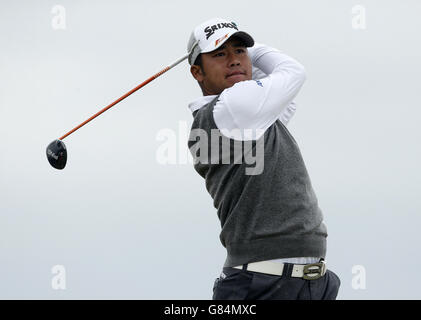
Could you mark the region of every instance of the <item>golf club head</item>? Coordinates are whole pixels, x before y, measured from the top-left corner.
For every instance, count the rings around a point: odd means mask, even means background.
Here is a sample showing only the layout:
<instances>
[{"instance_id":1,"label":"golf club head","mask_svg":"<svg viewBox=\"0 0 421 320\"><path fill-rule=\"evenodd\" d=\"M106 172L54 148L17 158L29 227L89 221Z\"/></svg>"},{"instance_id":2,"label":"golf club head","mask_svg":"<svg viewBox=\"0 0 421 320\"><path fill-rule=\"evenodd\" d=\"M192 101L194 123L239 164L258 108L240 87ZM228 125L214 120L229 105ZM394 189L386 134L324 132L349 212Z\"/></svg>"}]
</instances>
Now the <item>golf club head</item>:
<instances>
[{"instance_id":1,"label":"golf club head","mask_svg":"<svg viewBox=\"0 0 421 320\"><path fill-rule=\"evenodd\" d=\"M65 144L60 140L54 140L54 141L50 143L47 147L46 152L47 158L52 167L53 167L60 170L64 168L66 164L67 158L67 152Z\"/></svg>"}]
</instances>

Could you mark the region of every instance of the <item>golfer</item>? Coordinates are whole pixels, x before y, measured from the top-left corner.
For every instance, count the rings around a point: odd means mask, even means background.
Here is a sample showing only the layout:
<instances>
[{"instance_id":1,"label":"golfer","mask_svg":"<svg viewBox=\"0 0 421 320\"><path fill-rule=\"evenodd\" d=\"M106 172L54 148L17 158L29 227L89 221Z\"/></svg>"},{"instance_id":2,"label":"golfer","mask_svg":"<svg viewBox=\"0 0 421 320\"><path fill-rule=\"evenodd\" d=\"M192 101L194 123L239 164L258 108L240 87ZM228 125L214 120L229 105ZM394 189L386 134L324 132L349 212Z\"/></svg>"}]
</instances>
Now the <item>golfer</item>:
<instances>
[{"instance_id":1,"label":"golfer","mask_svg":"<svg viewBox=\"0 0 421 320\"><path fill-rule=\"evenodd\" d=\"M188 104L194 118L189 138L188 145L193 157L195 170L205 179L206 187L212 198L221 224L220 241L227 251L227 256L220 275L215 281L213 289L213 299L219 300L224 299L336 299L341 281L335 273L327 269L325 260L327 231L306 167L297 144L286 126L296 110L294 100L306 78L305 69L299 62L278 50L255 42L248 33L240 31L236 23L215 17L194 28L188 43L190 71L202 90L203 96Z\"/></svg>"}]
</instances>

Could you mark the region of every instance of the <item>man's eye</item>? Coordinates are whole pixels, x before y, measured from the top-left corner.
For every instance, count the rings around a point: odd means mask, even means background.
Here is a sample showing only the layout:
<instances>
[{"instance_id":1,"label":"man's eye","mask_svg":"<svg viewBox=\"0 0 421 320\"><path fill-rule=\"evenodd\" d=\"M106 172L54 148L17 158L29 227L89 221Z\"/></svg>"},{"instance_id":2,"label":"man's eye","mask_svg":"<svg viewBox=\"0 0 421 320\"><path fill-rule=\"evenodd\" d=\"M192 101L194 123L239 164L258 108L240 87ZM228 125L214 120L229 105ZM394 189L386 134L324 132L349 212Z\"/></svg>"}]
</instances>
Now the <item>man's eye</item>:
<instances>
[{"instance_id":1,"label":"man's eye","mask_svg":"<svg viewBox=\"0 0 421 320\"><path fill-rule=\"evenodd\" d=\"M245 51L245 49L241 48L236 50L238 51L236 52L240 53L244 53Z\"/></svg>"},{"instance_id":2,"label":"man's eye","mask_svg":"<svg viewBox=\"0 0 421 320\"><path fill-rule=\"evenodd\" d=\"M225 55L224 54L224 52L219 52L215 54L214 57L221 56Z\"/></svg>"}]
</instances>

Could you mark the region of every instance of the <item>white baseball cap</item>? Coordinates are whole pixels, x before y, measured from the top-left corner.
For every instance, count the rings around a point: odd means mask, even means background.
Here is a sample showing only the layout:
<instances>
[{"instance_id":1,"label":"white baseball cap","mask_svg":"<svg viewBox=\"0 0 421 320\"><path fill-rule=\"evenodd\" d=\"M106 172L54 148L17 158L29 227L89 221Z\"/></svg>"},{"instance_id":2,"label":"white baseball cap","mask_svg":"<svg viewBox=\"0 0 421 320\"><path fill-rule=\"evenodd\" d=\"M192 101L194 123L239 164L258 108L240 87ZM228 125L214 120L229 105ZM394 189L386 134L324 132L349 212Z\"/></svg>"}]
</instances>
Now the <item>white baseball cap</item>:
<instances>
[{"instance_id":1,"label":"white baseball cap","mask_svg":"<svg viewBox=\"0 0 421 320\"><path fill-rule=\"evenodd\" d=\"M199 54L214 51L232 36L234 35L242 39L247 47L252 47L254 44L254 40L250 35L243 31L239 31L238 26L235 22L231 22L227 20L219 18L213 18L195 27L191 34L187 47L188 52L191 52L188 58L189 64L192 65L195 61Z\"/></svg>"}]
</instances>

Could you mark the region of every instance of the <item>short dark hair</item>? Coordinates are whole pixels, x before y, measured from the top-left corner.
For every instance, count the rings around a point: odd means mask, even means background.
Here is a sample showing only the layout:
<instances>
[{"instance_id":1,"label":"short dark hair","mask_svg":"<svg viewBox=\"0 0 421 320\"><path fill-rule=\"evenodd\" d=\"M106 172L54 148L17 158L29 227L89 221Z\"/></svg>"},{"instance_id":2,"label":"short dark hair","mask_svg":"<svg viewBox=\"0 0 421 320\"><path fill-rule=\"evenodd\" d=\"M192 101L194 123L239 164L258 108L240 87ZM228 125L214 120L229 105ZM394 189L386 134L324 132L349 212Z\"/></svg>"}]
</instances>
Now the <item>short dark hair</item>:
<instances>
[{"instance_id":1,"label":"short dark hair","mask_svg":"<svg viewBox=\"0 0 421 320\"><path fill-rule=\"evenodd\" d=\"M199 66L202 71L203 71L202 55L200 54L199 54L196 59L194 63L192 64Z\"/></svg>"}]
</instances>

